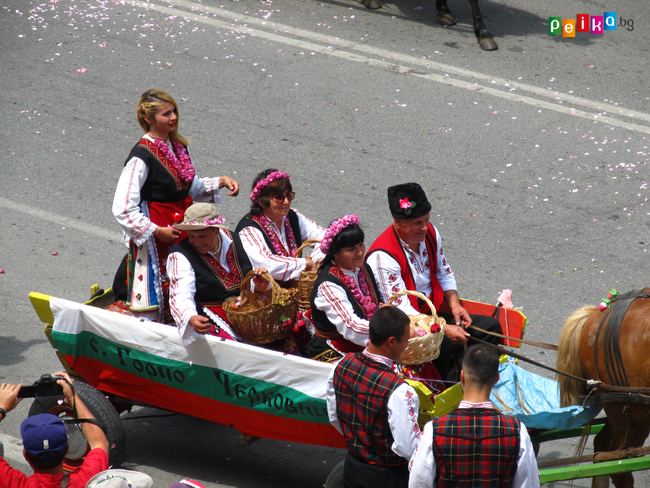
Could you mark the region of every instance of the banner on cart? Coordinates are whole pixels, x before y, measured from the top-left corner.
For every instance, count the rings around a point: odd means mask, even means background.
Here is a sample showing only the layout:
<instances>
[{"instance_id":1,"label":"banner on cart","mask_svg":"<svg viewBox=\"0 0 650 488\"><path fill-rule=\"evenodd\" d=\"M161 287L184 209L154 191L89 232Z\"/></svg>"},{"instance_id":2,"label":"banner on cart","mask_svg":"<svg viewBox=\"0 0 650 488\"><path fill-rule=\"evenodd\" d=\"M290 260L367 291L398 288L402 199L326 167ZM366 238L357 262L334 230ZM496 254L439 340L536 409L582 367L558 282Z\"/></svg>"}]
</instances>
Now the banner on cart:
<instances>
[{"instance_id":1,"label":"banner on cart","mask_svg":"<svg viewBox=\"0 0 650 488\"><path fill-rule=\"evenodd\" d=\"M55 319L51 337L57 349L84 379L99 389L135 400L225 424L231 424L241 431L253 435L327 445L342 445L342 438L329 423L325 399L327 379L332 366L314 361L232 341L225 341L212 336L201 336L189 346L183 346L176 328L150 322L142 322L134 318L52 297L49 302ZM322 442L314 442L313 435L326 437Z\"/></svg>"}]
</instances>

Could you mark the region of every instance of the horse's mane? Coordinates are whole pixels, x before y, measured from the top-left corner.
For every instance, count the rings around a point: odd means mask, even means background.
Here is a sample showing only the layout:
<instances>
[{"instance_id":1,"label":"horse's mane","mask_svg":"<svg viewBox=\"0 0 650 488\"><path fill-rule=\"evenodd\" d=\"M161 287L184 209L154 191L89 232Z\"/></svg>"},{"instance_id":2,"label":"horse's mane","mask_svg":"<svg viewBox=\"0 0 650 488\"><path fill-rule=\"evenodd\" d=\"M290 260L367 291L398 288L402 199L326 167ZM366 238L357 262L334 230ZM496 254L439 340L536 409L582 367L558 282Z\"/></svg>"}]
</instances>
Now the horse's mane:
<instances>
[{"instance_id":1,"label":"horse's mane","mask_svg":"<svg viewBox=\"0 0 650 488\"><path fill-rule=\"evenodd\" d=\"M586 306L575 311L566 321L563 326L561 333L558 347L556 368L560 371L579 377L583 377L583 371L580 362L579 352L580 338L584 325L591 315L600 309L594 306ZM582 383L571 379L563 375L558 375L558 380L560 391L561 407L578 404L578 398L583 386Z\"/></svg>"}]
</instances>

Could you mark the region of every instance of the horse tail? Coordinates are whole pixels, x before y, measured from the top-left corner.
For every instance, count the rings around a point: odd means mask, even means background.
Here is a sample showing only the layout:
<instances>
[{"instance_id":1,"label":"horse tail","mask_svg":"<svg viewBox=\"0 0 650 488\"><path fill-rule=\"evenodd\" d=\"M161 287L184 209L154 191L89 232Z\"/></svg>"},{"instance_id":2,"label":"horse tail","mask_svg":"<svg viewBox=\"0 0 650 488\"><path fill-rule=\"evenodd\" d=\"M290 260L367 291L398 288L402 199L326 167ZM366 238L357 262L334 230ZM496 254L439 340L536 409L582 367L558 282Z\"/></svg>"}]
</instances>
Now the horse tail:
<instances>
[{"instance_id":1,"label":"horse tail","mask_svg":"<svg viewBox=\"0 0 650 488\"><path fill-rule=\"evenodd\" d=\"M581 364L579 355L580 337L587 319L600 308L593 306L586 306L575 311L566 321L563 326L561 333L558 347L556 368L560 371L579 377L583 377L583 369ZM582 389L582 383L576 380L573 380L563 375L558 375L558 380L560 391L561 407L578 404L578 396Z\"/></svg>"}]
</instances>

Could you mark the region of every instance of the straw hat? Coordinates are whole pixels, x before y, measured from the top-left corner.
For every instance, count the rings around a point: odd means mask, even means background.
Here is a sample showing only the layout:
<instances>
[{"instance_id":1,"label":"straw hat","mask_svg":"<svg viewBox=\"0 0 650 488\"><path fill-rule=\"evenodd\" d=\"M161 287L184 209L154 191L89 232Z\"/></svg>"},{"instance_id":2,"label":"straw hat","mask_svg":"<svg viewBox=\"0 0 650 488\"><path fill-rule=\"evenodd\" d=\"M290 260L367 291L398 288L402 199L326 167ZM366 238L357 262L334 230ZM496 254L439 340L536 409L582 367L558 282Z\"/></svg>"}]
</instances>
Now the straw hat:
<instances>
[{"instance_id":1,"label":"straw hat","mask_svg":"<svg viewBox=\"0 0 650 488\"><path fill-rule=\"evenodd\" d=\"M198 230L212 227L228 229L228 228L225 224L225 219L219 215L218 211L215 205L207 203L195 203L185 210L183 221L174 225L175 228L181 230Z\"/></svg>"},{"instance_id":2,"label":"straw hat","mask_svg":"<svg viewBox=\"0 0 650 488\"><path fill-rule=\"evenodd\" d=\"M109 469L99 473L90 479L86 485L86 488L154 488L153 480L149 475L136 471L117 469Z\"/></svg>"}]
</instances>

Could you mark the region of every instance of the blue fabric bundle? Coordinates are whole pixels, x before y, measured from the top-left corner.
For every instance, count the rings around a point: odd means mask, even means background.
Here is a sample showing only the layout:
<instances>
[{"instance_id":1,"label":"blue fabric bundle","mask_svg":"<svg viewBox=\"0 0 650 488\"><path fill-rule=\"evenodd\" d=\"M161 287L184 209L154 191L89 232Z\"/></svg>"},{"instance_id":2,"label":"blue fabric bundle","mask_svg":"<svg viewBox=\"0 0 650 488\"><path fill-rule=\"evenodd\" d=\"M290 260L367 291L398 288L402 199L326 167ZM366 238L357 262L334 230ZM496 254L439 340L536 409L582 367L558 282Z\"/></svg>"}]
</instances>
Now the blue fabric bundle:
<instances>
[{"instance_id":1,"label":"blue fabric bundle","mask_svg":"<svg viewBox=\"0 0 650 488\"><path fill-rule=\"evenodd\" d=\"M565 430L579 427L598 415L602 408L601 405L594 405L584 408L580 406L572 406L560 408L560 401L559 386L556 381L548 379L527 371L509 362L501 364L499 369L500 379L492 391L490 399L496 408L506 415L513 415L523 422L528 429L535 428L549 430ZM517 384L521 393L526 409L521 407Z\"/></svg>"}]
</instances>

